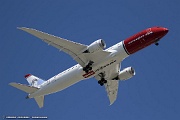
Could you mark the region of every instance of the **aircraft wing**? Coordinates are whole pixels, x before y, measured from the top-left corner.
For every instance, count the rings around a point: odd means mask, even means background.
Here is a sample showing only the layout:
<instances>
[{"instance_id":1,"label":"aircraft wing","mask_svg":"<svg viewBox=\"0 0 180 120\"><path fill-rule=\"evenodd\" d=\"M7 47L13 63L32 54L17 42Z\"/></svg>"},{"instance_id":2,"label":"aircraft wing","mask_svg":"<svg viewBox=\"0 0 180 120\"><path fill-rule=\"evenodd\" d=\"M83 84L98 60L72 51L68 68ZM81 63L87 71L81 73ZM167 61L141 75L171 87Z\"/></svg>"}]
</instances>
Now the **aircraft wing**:
<instances>
[{"instance_id":1,"label":"aircraft wing","mask_svg":"<svg viewBox=\"0 0 180 120\"><path fill-rule=\"evenodd\" d=\"M82 53L87 47L87 46L82 44L67 40L53 35L51 35L47 33L42 32L31 28L21 27L19 28L17 28L31 34L41 39L45 42L49 44L47 45L51 45L57 48L61 51L63 51L68 54L82 66L84 67L85 65L88 61L87 59Z\"/></svg>"},{"instance_id":2,"label":"aircraft wing","mask_svg":"<svg viewBox=\"0 0 180 120\"><path fill-rule=\"evenodd\" d=\"M118 72L120 69L120 64L116 64L113 68L107 71L104 71L105 77L105 78L107 81L108 82L104 84L108 97L109 97L110 105L112 105L117 98L118 88L119 84L119 80L113 80L116 76L117 78ZM99 79L98 76L95 76L96 79Z\"/></svg>"}]
</instances>

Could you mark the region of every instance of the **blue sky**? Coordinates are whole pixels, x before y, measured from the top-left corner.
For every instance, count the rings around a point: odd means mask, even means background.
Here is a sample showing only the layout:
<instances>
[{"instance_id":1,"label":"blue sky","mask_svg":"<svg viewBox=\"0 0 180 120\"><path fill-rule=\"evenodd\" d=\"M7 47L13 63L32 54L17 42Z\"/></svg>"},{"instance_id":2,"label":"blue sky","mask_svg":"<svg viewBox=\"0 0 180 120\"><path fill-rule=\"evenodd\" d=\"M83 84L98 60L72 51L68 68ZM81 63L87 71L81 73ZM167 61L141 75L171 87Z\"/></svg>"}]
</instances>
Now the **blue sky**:
<instances>
[{"instance_id":1,"label":"blue sky","mask_svg":"<svg viewBox=\"0 0 180 120\"><path fill-rule=\"evenodd\" d=\"M179 0L128 0L124 1L116 0L112 1L108 0L63 0L43 1L45 0L31 1L18 0L14 1L0 0L0 53L1 57L0 68L0 74L1 78L0 83L0 117L4 116L47 116L50 120L54 120L58 118L62 120L98 120L100 119L107 120L111 119L116 120L162 120L167 120L171 119L176 120L180 119L180 86L179 74L180 58L179 50L180 38L179 22L180 20L179 8L180 2ZM33 99L25 100L26 93L7 85L11 82L15 82L28 84L24 77L25 74L30 73L45 79L49 78L77 63L69 56L48 45L37 38L17 29L22 26L34 28L42 31L87 45L100 38L104 39L108 47L109 47L146 28L156 26L161 26L169 28L169 32L160 42L159 46L152 45L132 55L122 62L122 68L133 66L136 71L136 76L129 80L120 83L117 101L110 107L109 102L104 88L99 86L94 78L80 82L65 90L51 95L46 96L45 101L44 108L39 109L37 105Z\"/></svg>"}]
</instances>

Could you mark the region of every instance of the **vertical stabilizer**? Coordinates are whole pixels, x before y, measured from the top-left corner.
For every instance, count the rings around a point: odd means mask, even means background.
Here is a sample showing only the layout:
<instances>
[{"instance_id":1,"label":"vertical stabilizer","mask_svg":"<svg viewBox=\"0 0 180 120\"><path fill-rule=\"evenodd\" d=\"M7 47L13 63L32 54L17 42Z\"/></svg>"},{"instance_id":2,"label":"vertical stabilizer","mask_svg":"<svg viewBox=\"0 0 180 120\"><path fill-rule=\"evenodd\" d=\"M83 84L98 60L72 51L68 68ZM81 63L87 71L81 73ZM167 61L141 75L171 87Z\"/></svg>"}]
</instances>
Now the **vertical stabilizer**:
<instances>
[{"instance_id":1,"label":"vertical stabilizer","mask_svg":"<svg viewBox=\"0 0 180 120\"><path fill-rule=\"evenodd\" d=\"M34 87L38 87L38 89L40 85L45 82L45 81L35 76L30 74L26 74L24 77L26 78L29 84L30 85Z\"/></svg>"}]
</instances>

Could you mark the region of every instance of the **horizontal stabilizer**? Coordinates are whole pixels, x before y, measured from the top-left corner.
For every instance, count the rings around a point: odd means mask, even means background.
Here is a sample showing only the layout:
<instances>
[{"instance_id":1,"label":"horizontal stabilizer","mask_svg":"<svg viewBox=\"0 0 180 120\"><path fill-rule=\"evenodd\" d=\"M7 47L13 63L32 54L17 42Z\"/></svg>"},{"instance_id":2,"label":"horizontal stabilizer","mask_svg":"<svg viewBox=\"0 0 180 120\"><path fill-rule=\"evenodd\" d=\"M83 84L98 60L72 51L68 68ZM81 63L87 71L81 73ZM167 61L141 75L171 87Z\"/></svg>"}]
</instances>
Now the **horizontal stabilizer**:
<instances>
[{"instance_id":1,"label":"horizontal stabilizer","mask_svg":"<svg viewBox=\"0 0 180 120\"><path fill-rule=\"evenodd\" d=\"M118 89L118 85L119 81L117 80L108 80L107 83L104 84L105 87L109 98L110 104L111 105L114 103L117 98Z\"/></svg>"},{"instance_id":2,"label":"horizontal stabilizer","mask_svg":"<svg viewBox=\"0 0 180 120\"><path fill-rule=\"evenodd\" d=\"M44 104L44 96L38 96L34 98L40 109L41 108L42 108Z\"/></svg>"},{"instance_id":3,"label":"horizontal stabilizer","mask_svg":"<svg viewBox=\"0 0 180 120\"><path fill-rule=\"evenodd\" d=\"M12 83L8 84L10 85L25 92L28 93L32 93L38 90L38 88L31 86L24 85L19 83Z\"/></svg>"}]
</instances>

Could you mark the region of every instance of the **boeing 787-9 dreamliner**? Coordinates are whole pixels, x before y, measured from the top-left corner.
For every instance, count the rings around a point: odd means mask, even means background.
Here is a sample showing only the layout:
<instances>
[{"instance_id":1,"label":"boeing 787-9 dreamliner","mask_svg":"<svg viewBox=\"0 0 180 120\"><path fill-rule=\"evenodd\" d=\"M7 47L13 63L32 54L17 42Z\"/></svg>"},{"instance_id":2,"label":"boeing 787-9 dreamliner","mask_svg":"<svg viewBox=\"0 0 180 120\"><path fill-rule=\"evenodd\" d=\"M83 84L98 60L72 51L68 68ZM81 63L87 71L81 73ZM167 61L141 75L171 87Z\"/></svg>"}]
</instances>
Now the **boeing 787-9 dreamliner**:
<instances>
[{"instance_id":1,"label":"boeing 787-9 dreamliner","mask_svg":"<svg viewBox=\"0 0 180 120\"><path fill-rule=\"evenodd\" d=\"M19 29L31 34L39 38L45 42L49 45L51 45L55 47L61 51L63 51L68 54L78 63L70 68L60 73L45 81L35 76L30 74L26 74L25 77L30 85L25 85L18 83L10 83L10 85L27 93L28 93L27 98L34 98L40 108L44 106L44 96L53 93L63 90L80 81L94 77L98 82L99 86L105 86L106 91L110 101L110 105L113 104L117 97L118 87L119 82L123 80L127 80L135 75L135 71L132 67L128 67L120 71L121 62L126 58L132 54L152 44L159 45L158 41L164 36L168 33L168 29L163 27L154 27L148 28L120 42L106 49L105 50L106 45L103 39L99 39L89 45L86 45L75 42L58 37L30 28L21 27L17 29Z\"/></svg>"}]
</instances>

